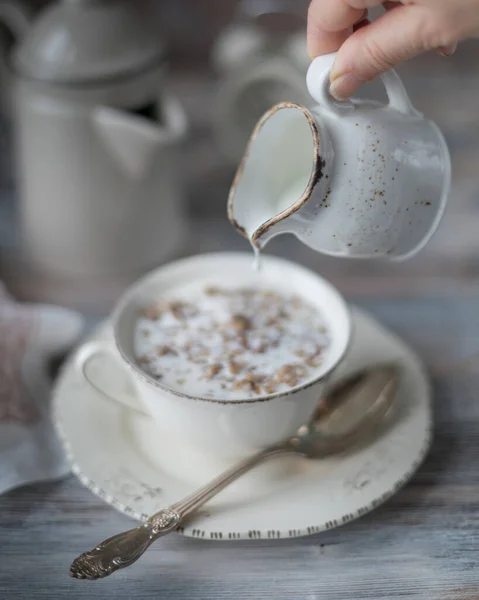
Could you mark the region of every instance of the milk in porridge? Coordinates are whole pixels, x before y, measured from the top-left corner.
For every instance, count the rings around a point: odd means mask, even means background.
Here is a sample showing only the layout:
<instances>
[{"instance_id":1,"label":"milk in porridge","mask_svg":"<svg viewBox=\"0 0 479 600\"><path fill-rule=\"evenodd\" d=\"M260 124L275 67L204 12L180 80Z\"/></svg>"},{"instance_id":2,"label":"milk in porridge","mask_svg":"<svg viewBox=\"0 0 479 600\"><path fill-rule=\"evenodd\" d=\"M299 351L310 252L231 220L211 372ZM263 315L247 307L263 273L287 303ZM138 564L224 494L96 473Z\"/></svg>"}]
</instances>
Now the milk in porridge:
<instances>
[{"instance_id":1,"label":"milk in porridge","mask_svg":"<svg viewBox=\"0 0 479 600\"><path fill-rule=\"evenodd\" d=\"M284 392L315 379L330 345L328 328L319 310L296 295L287 295L271 289L256 287L231 288L226 287L204 287L192 292L146 306L138 318L135 334L135 353L138 363L145 372L172 390L189 395L233 401Z\"/></svg>"}]
</instances>

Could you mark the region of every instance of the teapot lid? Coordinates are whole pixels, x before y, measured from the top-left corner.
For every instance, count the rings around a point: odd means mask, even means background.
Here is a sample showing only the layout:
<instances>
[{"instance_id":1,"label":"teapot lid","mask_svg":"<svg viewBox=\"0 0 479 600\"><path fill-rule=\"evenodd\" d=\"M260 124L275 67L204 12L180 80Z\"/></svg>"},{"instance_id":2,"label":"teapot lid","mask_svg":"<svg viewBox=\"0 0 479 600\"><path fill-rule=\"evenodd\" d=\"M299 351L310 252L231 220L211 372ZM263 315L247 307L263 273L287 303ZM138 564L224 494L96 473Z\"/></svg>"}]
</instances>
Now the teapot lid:
<instances>
[{"instance_id":1,"label":"teapot lid","mask_svg":"<svg viewBox=\"0 0 479 600\"><path fill-rule=\"evenodd\" d=\"M13 54L13 66L16 72L27 78L51 83L72 84L87 82L95 82L133 75L137 72L152 67L165 57L165 45L152 24L151 15L139 8L136 0L63 0L44 10Z\"/></svg>"}]
</instances>

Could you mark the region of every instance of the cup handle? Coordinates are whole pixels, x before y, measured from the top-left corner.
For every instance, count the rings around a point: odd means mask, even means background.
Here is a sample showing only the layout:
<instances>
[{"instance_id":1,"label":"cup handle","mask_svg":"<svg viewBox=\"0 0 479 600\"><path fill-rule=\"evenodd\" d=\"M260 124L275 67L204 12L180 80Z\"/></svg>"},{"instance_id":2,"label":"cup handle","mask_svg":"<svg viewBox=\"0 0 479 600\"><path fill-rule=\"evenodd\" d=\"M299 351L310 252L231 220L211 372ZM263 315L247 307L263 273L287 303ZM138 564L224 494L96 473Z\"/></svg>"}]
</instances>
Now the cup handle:
<instances>
[{"instance_id":1,"label":"cup handle","mask_svg":"<svg viewBox=\"0 0 479 600\"><path fill-rule=\"evenodd\" d=\"M127 408L151 419L151 417L142 406L140 401L136 393L132 382L124 367L117 358L108 342L91 342L84 345L78 352L76 356L76 366L85 380L95 391L108 400L122 405ZM107 357L123 375L124 379L124 385L122 390L114 394L108 391L95 375L95 371L99 372L104 370L104 365L99 362L102 357Z\"/></svg>"},{"instance_id":2,"label":"cup handle","mask_svg":"<svg viewBox=\"0 0 479 600\"><path fill-rule=\"evenodd\" d=\"M316 102L325 106L334 112L341 112L354 108L354 104L347 100L343 102L336 101L329 92L329 77L337 52L317 57L312 61L307 73L307 85L309 93ZM420 114L413 106L401 80L394 69L392 69L381 75L381 79L385 87L388 97L390 107L406 115L413 116L419 116Z\"/></svg>"}]
</instances>

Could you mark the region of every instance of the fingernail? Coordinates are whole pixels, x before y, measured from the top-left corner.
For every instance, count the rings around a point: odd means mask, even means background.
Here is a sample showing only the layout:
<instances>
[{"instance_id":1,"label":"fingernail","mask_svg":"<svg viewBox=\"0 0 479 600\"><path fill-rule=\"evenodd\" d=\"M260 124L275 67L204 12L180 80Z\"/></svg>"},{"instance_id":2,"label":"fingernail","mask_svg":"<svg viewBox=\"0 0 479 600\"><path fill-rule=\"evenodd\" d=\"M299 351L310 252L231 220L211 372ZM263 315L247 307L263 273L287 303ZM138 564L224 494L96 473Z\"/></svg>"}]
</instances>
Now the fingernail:
<instances>
[{"instance_id":1,"label":"fingernail","mask_svg":"<svg viewBox=\"0 0 479 600\"><path fill-rule=\"evenodd\" d=\"M364 83L359 78L352 74L343 74L336 77L332 76L330 88L330 92L334 98L340 101L348 98Z\"/></svg>"},{"instance_id":2,"label":"fingernail","mask_svg":"<svg viewBox=\"0 0 479 600\"><path fill-rule=\"evenodd\" d=\"M445 57L449 57L453 55L455 52L457 48L457 43L455 43L448 46L443 47L438 50L441 55Z\"/></svg>"}]
</instances>

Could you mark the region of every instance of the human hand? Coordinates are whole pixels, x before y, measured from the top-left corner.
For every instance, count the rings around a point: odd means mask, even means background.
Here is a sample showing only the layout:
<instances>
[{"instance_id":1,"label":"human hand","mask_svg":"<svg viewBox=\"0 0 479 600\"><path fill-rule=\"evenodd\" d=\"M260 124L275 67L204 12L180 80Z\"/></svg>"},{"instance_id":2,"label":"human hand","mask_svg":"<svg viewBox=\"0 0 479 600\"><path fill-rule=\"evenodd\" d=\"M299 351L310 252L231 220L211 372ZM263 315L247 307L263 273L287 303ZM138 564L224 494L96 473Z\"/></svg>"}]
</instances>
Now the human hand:
<instances>
[{"instance_id":1,"label":"human hand","mask_svg":"<svg viewBox=\"0 0 479 600\"><path fill-rule=\"evenodd\" d=\"M308 11L308 53L313 57L338 51L331 74L331 93L338 99L346 99L364 83L371 80L401 62L429 50L437 50L446 56L453 53L459 40L479 36L479 0L411 0L389 1L373 0L312 0ZM367 18L367 9L381 5L387 12L371 23Z\"/></svg>"}]
</instances>

